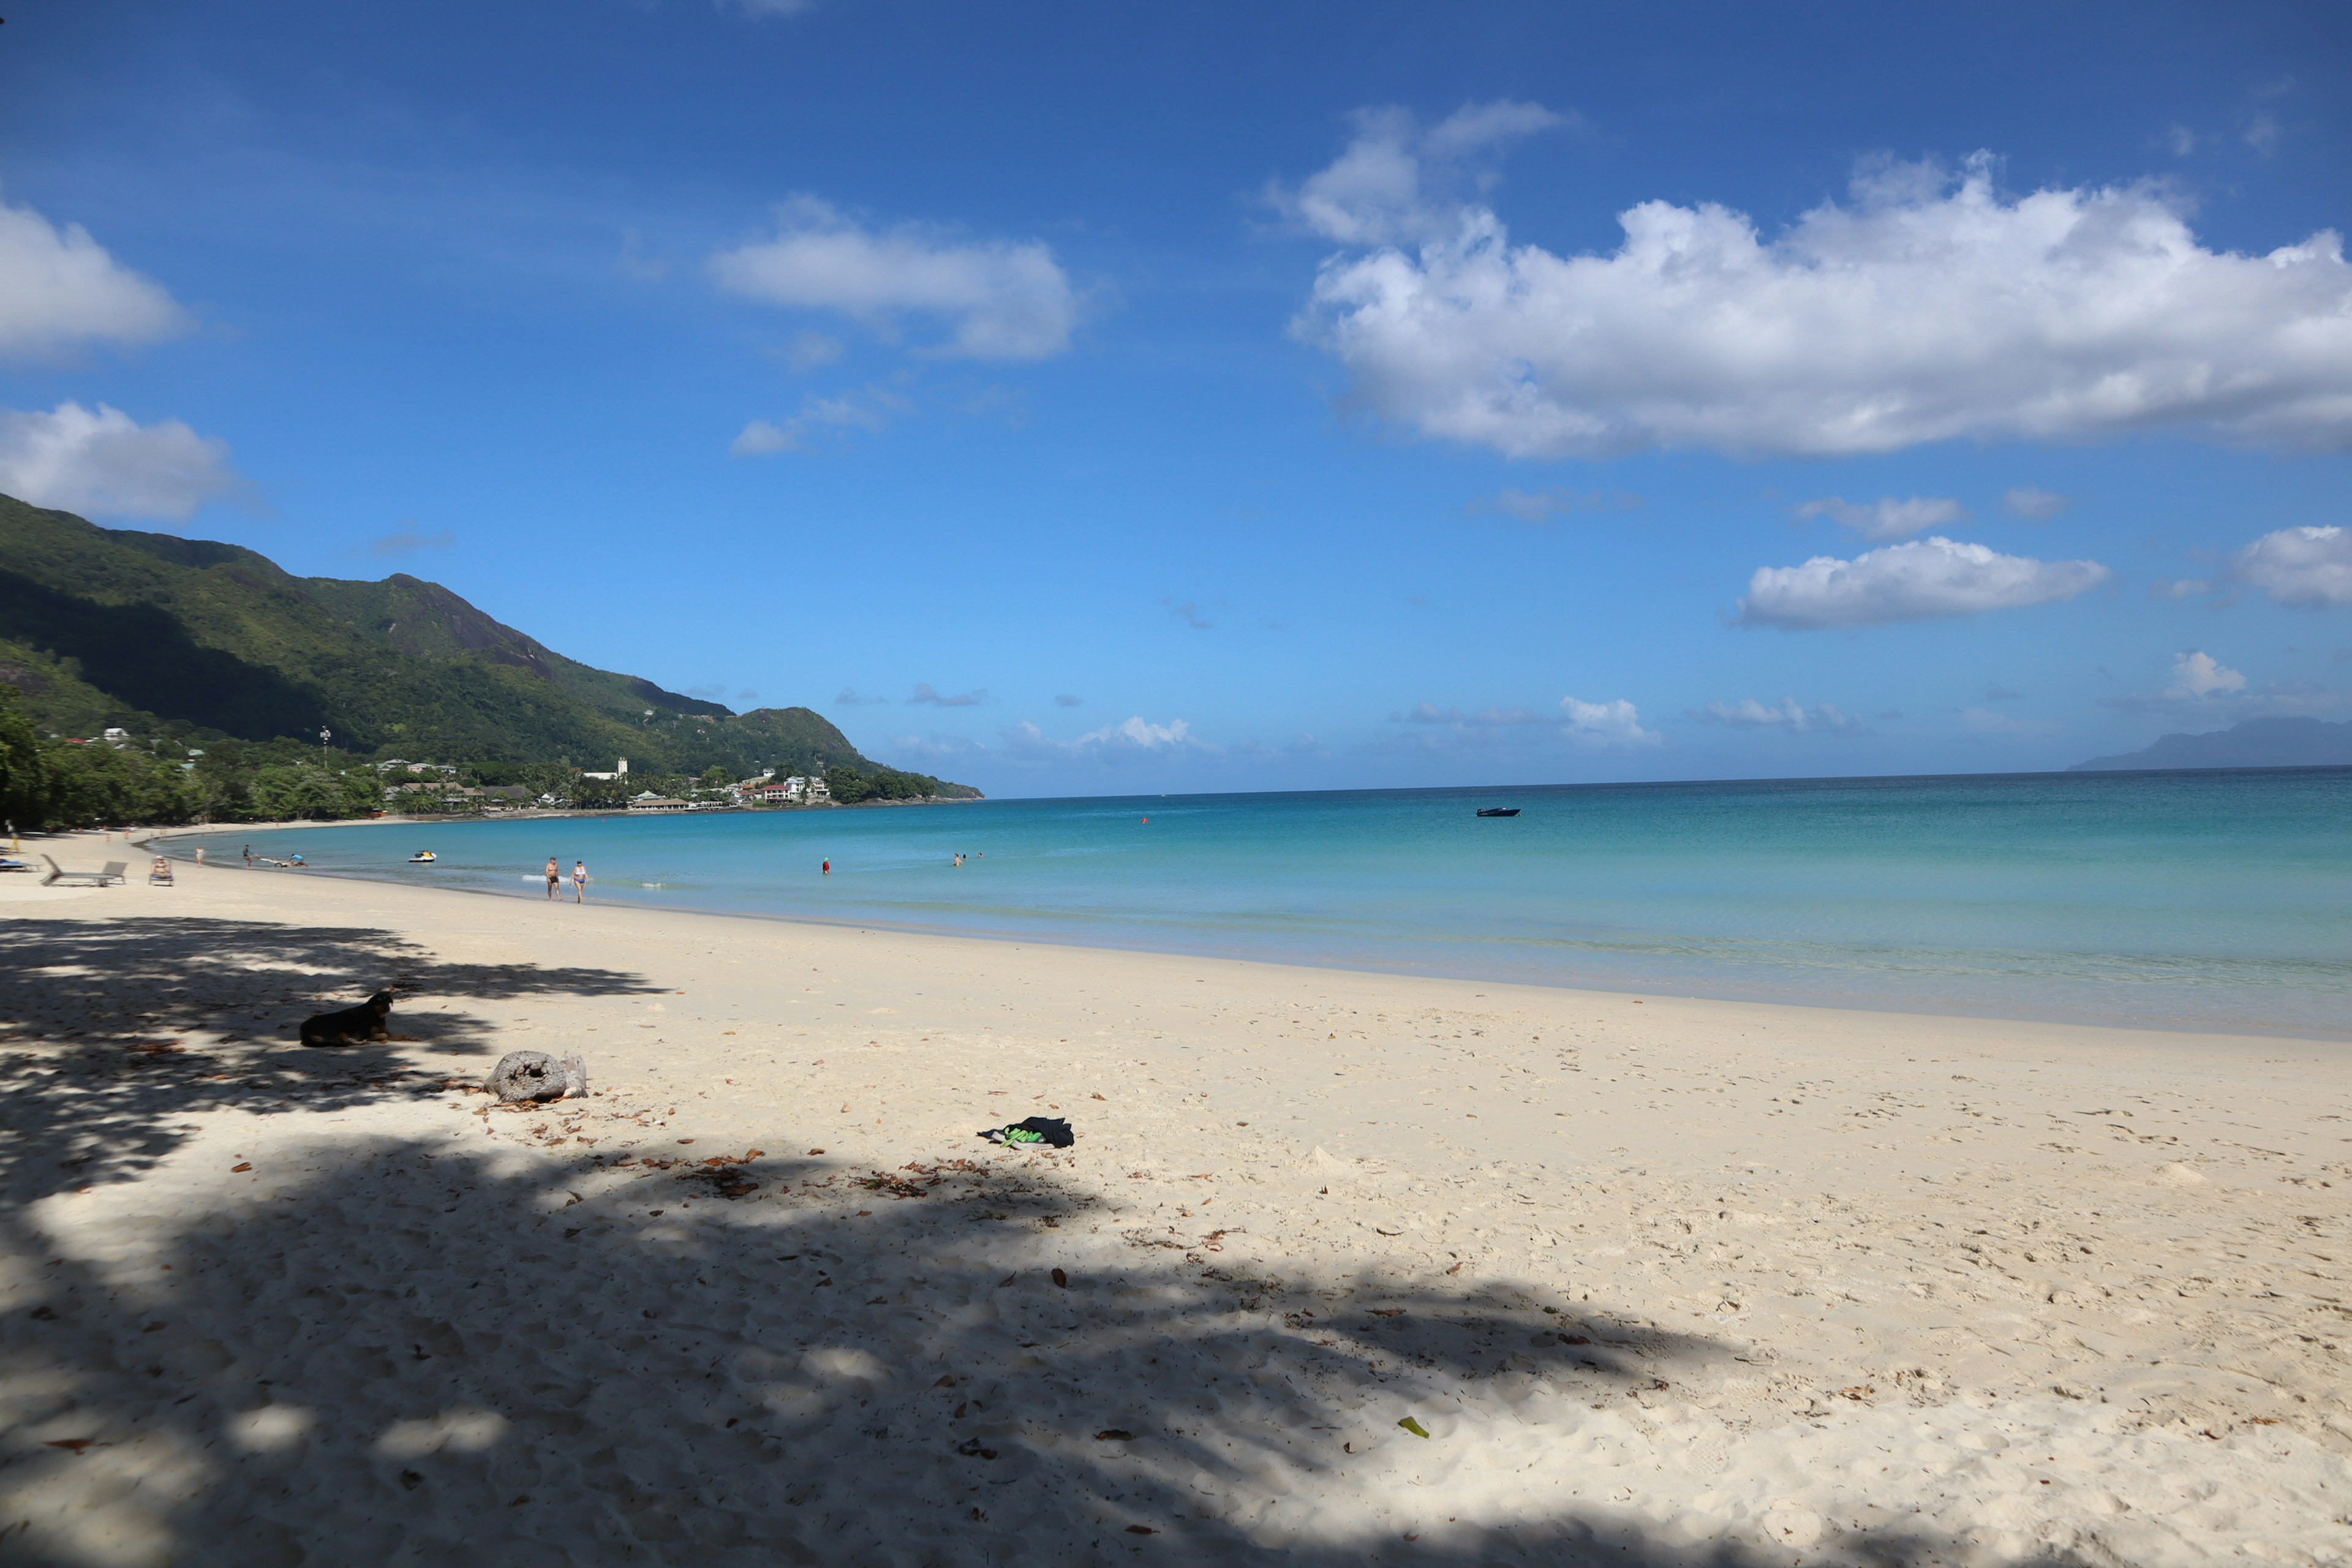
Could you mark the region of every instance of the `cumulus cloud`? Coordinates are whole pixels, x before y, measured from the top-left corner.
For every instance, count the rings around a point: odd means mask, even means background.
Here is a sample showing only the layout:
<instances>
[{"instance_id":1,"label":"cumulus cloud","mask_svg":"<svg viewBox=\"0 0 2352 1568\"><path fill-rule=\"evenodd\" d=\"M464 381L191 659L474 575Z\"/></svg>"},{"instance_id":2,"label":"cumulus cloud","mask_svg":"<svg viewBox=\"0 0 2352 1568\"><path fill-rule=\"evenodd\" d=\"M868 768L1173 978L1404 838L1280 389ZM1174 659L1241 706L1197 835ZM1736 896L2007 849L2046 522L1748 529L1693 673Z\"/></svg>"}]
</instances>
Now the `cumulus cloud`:
<instances>
[{"instance_id":1,"label":"cumulus cloud","mask_svg":"<svg viewBox=\"0 0 2352 1568\"><path fill-rule=\"evenodd\" d=\"M1932 165L1874 164L1857 174L1847 204L1823 203L1776 236L1724 205L1648 200L1619 215L1624 240L1612 254L1568 256L1510 241L1501 218L1477 200L1433 208L1427 193L1428 150L1372 119L1339 162L1299 187L1295 210L1315 228L1350 247L1326 260L1294 331L1342 361L1361 406L1421 433L1528 458L1601 457L1653 448L1702 447L1748 455L1880 453L1951 437L2084 439L2179 424L2247 443L2336 450L2352 447L2352 269L2333 230L2258 256L2206 248L2173 195L2153 184L2041 190L2011 200L1994 190L1991 158L1978 153L1956 177Z\"/></svg>"},{"instance_id":2,"label":"cumulus cloud","mask_svg":"<svg viewBox=\"0 0 2352 1568\"><path fill-rule=\"evenodd\" d=\"M796 334L782 353L786 362L794 371L808 371L838 362L845 351L845 345L838 338L812 330L803 330Z\"/></svg>"},{"instance_id":3,"label":"cumulus cloud","mask_svg":"<svg viewBox=\"0 0 2352 1568\"><path fill-rule=\"evenodd\" d=\"M2202 650L2187 650L2177 656L2173 670L2174 683L2164 695L2174 700L2199 700L2221 694L2242 692L2248 683L2244 674L2223 666Z\"/></svg>"},{"instance_id":4,"label":"cumulus cloud","mask_svg":"<svg viewBox=\"0 0 2352 1568\"><path fill-rule=\"evenodd\" d=\"M802 196L780 208L776 236L713 256L710 269L722 288L783 307L839 311L885 334L894 332L896 318L908 313L943 320L950 337L933 352L971 359L1034 360L1065 352L1081 313L1081 300L1047 246L1036 241L959 241L911 225L881 232L860 226L824 202Z\"/></svg>"},{"instance_id":5,"label":"cumulus cloud","mask_svg":"<svg viewBox=\"0 0 2352 1568\"><path fill-rule=\"evenodd\" d=\"M1820 732L1846 735L1867 734L1867 725L1856 717L1847 715L1832 704L1822 703L1810 709L1786 696L1779 706L1769 706L1750 698L1736 703L1710 702L1702 710L1687 710L1687 716L1698 721L1738 728L1780 728L1794 733Z\"/></svg>"},{"instance_id":6,"label":"cumulus cloud","mask_svg":"<svg viewBox=\"0 0 2352 1568\"><path fill-rule=\"evenodd\" d=\"M2319 607L2352 605L2352 530L2332 525L2321 527L2295 527L2266 533L2240 551L2231 564L2234 577L2263 590L2280 604Z\"/></svg>"},{"instance_id":7,"label":"cumulus cloud","mask_svg":"<svg viewBox=\"0 0 2352 1568\"><path fill-rule=\"evenodd\" d=\"M1468 510L1474 515L1492 512L1510 516L1531 524L1542 524L1560 516L1579 513L1631 512L1647 506L1646 498L1630 491L1578 491L1558 486L1532 492L1507 487L1495 497L1473 502Z\"/></svg>"},{"instance_id":8,"label":"cumulus cloud","mask_svg":"<svg viewBox=\"0 0 2352 1568\"><path fill-rule=\"evenodd\" d=\"M1643 746L1661 744L1664 738L1657 732L1641 727L1634 703L1622 699L1601 703L1588 703L1571 696L1564 696L1559 705L1564 716L1563 728L1569 737L1582 743L1598 746Z\"/></svg>"},{"instance_id":9,"label":"cumulus cloud","mask_svg":"<svg viewBox=\"0 0 2352 1568\"><path fill-rule=\"evenodd\" d=\"M424 550L450 548L457 542L453 530L444 529L430 534L419 533L413 522L404 522L393 532L371 542L367 553L376 557L404 557Z\"/></svg>"},{"instance_id":10,"label":"cumulus cloud","mask_svg":"<svg viewBox=\"0 0 2352 1568\"><path fill-rule=\"evenodd\" d=\"M928 705L944 708L979 706L987 700L987 693L984 688L950 696L940 692L929 683L922 682L916 685L912 694L906 700L907 705Z\"/></svg>"},{"instance_id":11,"label":"cumulus cloud","mask_svg":"<svg viewBox=\"0 0 2352 1568\"><path fill-rule=\"evenodd\" d=\"M205 502L244 491L248 484L229 466L229 447L218 439L201 437L183 421L166 420L142 426L127 415L101 403L94 412L70 400L50 412L0 410L0 490L37 505L96 515L184 521Z\"/></svg>"},{"instance_id":12,"label":"cumulus cloud","mask_svg":"<svg viewBox=\"0 0 2352 1568\"><path fill-rule=\"evenodd\" d=\"M2070 504L2072 498L2031 486L2011 488L2003 493L2002 501L2004 508L2016 516L2031 521L2043 521L2056 516Z\"/></svg>"},{"instance_id":13,"label":"cumulus cloud","mask_svg":"<svg viewBox=\"0 0 2352 1568\"><path fill-rule=\"evenodd\" d=\"M185 331L187 316L161 286L120 264L78 224L58 227L32 208L0 204L0 356L30 357L53 353L89 342L147 342Z\"/></svg>"},{"instance_id":14,"label":"cumulus cloud","mask_svg":"<svg viewBox=\"0 0 2352 1568\"><path fill-rule=\"evenodd\" d=\"M1804 520L1822 515L1858 532L1864 539L1874 542L1912 537L1931 528L1949 527L1967 520L1969 514L1956 499L1915 497L1905 500L1888 497L1860 505L1834 496L1805 503L1797 509L1797 515Z\"/></svg>"},{"instance_id":15,"label":"cumulus cloud","mask_svg":"<svg viewBox=\"0 0 2352 1568\"><path fill-rule=\"evenodd\" d=\"M870 386L829 396L812 395L804 399L799 412L780 423L754 417L730 443L730 454L739 457L763 457L787 453L803 453L838 446L856 433L876 434L916 409L912 399L882 386Z\"/></svg>"},{"instance_id":16,"label":"cumulus cloud","mask_svg":"<svg viewBox=\"0 0 2352 1568\"><path fill-rule=\"evenodd\" d=\"M1997 552L1982 545L1936 536L1865 552L1851 561L1819 555L1796 567L1758 568L1738 609L1743 625L1802 628L1858 626L1954 616L2073 598L2111 579L2111 570L2092 561L2047 562Z\"/></svg>"}]
</instances>

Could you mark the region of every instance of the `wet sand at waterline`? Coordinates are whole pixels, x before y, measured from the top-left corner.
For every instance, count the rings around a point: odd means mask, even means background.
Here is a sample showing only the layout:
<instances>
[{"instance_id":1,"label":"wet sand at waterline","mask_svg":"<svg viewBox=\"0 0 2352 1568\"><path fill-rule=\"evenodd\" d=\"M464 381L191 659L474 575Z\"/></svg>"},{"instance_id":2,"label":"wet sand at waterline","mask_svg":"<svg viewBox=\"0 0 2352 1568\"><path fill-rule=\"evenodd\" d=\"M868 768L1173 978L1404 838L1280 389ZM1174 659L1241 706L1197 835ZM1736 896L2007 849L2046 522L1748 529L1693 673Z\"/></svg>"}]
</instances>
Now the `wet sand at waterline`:
<instances>
[{"instance_id":1,"label":"wet sand at waterline","mask_svg":"<svg viewBox=\"0 0 2352 1568\"><path fill-rule=\"evenodd\" d=\"M1282 1562L2153 1564L2352 1560L2352 1432L2345 1374L2351 1079L2340 1044L1631 996L510 899L183 864L177 887L61 890L0 879L6 1185L0 1205L0 1560L81 1564ZM517 1112L468 1090L504 1051L584 1052L593 1096ZM292 1026L395 981L402 1044L303 1050ZM1067 1118L1078 1142L1062 1152L997 1150L975 1132L1034 1113Z\"/></svg>"}]
</instances>

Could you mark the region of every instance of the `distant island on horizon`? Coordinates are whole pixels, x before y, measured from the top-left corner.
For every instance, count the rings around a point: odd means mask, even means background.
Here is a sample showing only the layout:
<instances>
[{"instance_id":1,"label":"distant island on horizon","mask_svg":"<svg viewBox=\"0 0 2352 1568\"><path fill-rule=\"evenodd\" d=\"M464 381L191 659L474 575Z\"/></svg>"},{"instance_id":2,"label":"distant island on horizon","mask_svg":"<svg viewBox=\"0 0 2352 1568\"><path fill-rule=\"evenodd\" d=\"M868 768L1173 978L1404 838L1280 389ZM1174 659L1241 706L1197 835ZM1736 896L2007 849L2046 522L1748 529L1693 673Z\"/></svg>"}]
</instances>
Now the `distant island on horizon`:
<instances>
[{"instance_id":1,"label":"distant island on horizon","mask_svg":"<svg viewBox=\"0 0 2352 1568\"><path fill-rule=\"evenodd\" d=\"M2352 721L2329 722L2308 717L2273 717L2244 720L2226 730L2199 733L2174 732L2137 752L2091 759L2071 765L2069 772L2121 771L2352 765Z\"/></svg>"}]
</instances>

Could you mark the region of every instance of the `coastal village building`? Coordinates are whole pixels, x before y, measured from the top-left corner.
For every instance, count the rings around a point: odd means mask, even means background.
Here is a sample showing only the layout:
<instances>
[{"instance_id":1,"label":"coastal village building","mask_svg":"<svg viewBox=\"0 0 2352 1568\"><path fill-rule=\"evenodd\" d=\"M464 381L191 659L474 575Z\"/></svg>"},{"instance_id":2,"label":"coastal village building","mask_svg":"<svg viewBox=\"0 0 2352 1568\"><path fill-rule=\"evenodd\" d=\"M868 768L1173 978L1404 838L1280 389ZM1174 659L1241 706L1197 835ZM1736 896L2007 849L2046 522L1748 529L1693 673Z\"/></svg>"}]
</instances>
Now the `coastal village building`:
<instances>
[{"instance_id":1,"label":"coastal village building","mask_svg":"<svg viewBox=\"0 0 2352 1568\"><path fill-rule=\"evenodd\" d=\"M628 801L627 809L632 812L682 812L691 809L690 803L677 798L657 796L648 790Z\"/></svg>"},{"instance_id":2,"label":"coastal village building","mask_svg":"<svg viewBox=\"0 0 2352 1568\"><path fill-rule=\"evenodd\" d=\"M582 778L605 781L625 780L628 773L629 769L628 759L619 758L616 772L583 772Z\"/></svg>"}]
</instances>

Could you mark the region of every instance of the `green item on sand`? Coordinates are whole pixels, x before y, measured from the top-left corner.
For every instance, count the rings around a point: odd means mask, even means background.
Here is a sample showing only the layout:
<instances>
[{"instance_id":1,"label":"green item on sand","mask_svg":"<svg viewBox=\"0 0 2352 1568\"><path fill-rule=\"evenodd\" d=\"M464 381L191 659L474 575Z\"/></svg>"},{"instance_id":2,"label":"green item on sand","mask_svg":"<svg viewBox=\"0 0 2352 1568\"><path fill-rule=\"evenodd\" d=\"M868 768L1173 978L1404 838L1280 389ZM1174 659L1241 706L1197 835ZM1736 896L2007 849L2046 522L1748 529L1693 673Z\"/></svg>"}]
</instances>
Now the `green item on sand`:
<instances>
[{"instance_id":1,"label":"green item on sand","mask_svg":"<svg viewBox=\"0 0 2352 1568\"><path fill-rule=\"evenodd\" d=\"M1418 1436L1427 1439L1432 1436L1414 1417L1408 1415L1396 1423L1400 1427Z\"/></svg>"}]
</instances>

